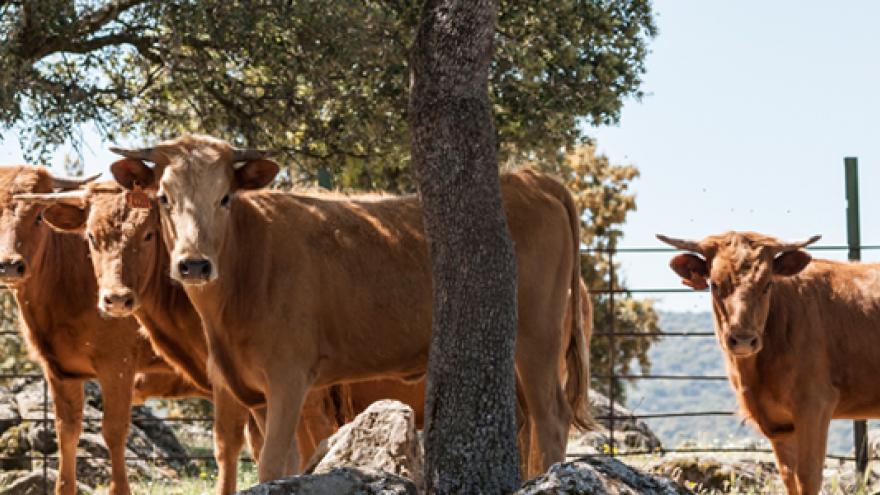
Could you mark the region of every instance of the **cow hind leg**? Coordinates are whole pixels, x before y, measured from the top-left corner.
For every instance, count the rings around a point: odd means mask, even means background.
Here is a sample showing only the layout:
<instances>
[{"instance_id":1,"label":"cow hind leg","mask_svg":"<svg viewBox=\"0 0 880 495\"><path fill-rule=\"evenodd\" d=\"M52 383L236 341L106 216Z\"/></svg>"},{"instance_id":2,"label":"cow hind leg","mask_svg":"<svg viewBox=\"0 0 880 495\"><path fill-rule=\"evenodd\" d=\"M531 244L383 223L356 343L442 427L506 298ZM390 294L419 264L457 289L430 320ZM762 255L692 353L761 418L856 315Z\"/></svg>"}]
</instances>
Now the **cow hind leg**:
<instances>
[{"instance_id":1,"label":"cow hind leg","mask_svg":"<svg viewBox=\"0 0 880 495\"><path fill-rule=\"evenodd\" d=\"M218 465L218 474L219 482L216 487L217 493L221 495L235 493L236 485L238 457L243 446L244 440L243 430L248 417L247 410L232 397L228 391L222 387L214 387L214 438L215 450L214 454Z\"/></svg>"},{"instance_id":2,"label":"cow hind leg","mask_svg":"<svg viewBox=\"0 0 880 495\"><path fill-rule=\"evenodd\" d=\"M83 385L82 380L62 380L55 378L49 378L49 385L54 402L56 432L59 448L59 475L57 479L55 490L56 495L76 495L76 450L82 427L83 407L84 400Z\"/></svg>"},{"instance_id":3,"label":"cow hind leg","mask_svg":"<svg viewBox=\"0 0 880 495\"><path fill-rule=\"evenodd\" d=\"M263 427L258 423L257 414L251 409L246 427L246 438L252 457L257 465L259 462L259 458L264 441L263 433L263 429L265 426L265 417L263 414Z\"/></svg>"},{"instance_id":4,"label":"cow hind leg","mask_svg":"<svg viewBox=\"0 0 880 495\"><path fill-rule=\"evenodd\" d=\"M531 348L528 353L518 353L517 367L521 370L522 386L531 425L533 431L531 450L529 454L529 477L545 472L554 463L564 460L568 433L572 417L572 413L567 403L558 372L559 342L551 342L542 349Z\"/></svg>"},{"instance_id":5,"label":"cow hind leg","mask_svg":"<svg viewBox=\"0 0 880 495\"><path fill-rule=\"evenodd\" d=\"M288 370L285 374L281 374L270 378L267 399L264 445L260 457L258 469L260 483L282 478L288 470L299 470L299 455L296 438L296 430L302 405L309 385L304 377Z\"/></svg>"}]
</instances>

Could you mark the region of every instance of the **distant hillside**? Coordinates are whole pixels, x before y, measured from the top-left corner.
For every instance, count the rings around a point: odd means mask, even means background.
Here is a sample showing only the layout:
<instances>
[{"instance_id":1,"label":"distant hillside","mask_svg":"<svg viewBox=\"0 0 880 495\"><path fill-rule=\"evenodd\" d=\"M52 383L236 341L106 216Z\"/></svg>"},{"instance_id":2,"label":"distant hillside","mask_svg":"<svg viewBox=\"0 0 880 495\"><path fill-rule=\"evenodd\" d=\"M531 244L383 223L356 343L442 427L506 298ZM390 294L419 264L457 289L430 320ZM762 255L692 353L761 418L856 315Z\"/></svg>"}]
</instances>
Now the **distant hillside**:
<instances>
[{"instance_id":1,"label":"distant hillside","mask_svg":"<svg viewBox=\"0 0 880 495\"><path fill-rule=\"evenodd\" d=\"M649 413L736 410L736 401L729 383L725 381L641 380L628 385L627 407L638 413ZM723 356L714 337L670 337L664 338L653 345L649 353L652 364L652 374L688 375L725 375ZM763 440L762 436L751 426L743 424L739 417L692 417L646 420L667 447L675 447L686 441L694 441L700 445L721 445L740 444L748 439ZM663 312L660 316L660 327L667 332L712 332L713 328L711 313ZM835 421L832 426L828 447L829 453L848 454L852 449L852 434L851 421Z\"/></svg>"}]
</instances>

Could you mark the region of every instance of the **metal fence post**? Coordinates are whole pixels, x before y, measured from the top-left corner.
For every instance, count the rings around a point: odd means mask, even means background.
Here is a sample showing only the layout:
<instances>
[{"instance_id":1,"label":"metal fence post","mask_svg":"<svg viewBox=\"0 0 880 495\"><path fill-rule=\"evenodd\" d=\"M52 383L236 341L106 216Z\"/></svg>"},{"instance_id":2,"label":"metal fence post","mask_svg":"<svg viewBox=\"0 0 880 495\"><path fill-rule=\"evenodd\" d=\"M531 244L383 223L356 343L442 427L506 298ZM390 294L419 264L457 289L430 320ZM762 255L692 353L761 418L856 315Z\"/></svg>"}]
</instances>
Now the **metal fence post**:
<instances>
[{"instance_id":1,"label":"metal fence post","mask_svg":"<svg viewBox=\"0 0 880 495\"><path fill-rule=\"evenodd\" d=\"M616 346L615 331L615 314L614 291L614 260L613 255L614 249L612 246L608 251L608 261L609 265L608 276L608 310L607 315L609 346L609 369L608 373L609 385L608 389L609 409L609 453L613 458L615 455L615 441L614 437L615 423L615 402L616 388L615 379L616 375L615 368Z\"/></svg>"},{"instance_id":2,"label":"metal fence post","mask_svg":"<svg viewBox=\"0 0 880 495\"><path fill-rule=\"evenodd\" d=\"M42 422L42 426L44 429L44 433L49 431L48 414L48 379L44 376L42 377L43 385L43 398L42 411L43 415ZM43 462L42 470L44 489L44 494L49 495L50 489L49 490L48 467L48 455L45 450L42 452Z\"/></svg>"},{"instance_id":3,"label":"metal fence post","mask_svg":"<svg viewBox=\"0 0 880 495\"><path fill-rule=\"evenodd\" d=\"M333 188L332 177L329 171L326 167L321 167L318 171L317 177L319 186L323 188L328 190Z\"/></svg>"},{"instance_id":4,"label":"metal fence post","mask_svg":"<svg viewBox=\"0 0 880 495\"><path fill-rule=\"evenodd\" d=\"M858 179L858 162L856 157L846 157L844 161L845 169L845 175L847 230L848 257L849 261L860 261L861 255ZM867 446L867 425L865 420L856 420L854 424L854 448L856 459L856 468L862 480L867 468L868 455Z\"/></svg>"}]
</instances>

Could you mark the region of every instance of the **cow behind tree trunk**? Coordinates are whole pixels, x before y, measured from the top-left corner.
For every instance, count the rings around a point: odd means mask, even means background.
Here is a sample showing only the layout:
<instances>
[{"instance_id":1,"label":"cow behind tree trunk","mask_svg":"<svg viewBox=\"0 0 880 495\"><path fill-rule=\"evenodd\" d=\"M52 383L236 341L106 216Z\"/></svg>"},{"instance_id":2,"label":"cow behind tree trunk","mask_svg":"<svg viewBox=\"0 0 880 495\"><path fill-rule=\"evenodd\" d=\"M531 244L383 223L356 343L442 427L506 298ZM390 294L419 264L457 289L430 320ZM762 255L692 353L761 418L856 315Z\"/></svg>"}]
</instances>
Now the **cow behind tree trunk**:
<instances>
[{"instance_id":1,"label":"cow behind tree trunk","mask_svg":"<svg viewBox=\"0 0 880 495\"><path fill-rule=\"evenodd\" d=\"M425 441L426 455L425 479L429 491L439 493L507 493L520 485L516 444L514 374L514 354L517 323L516 288L516 260L501 201L494 125L488 98L488 73L498 5L495 1L426 1L411 57L412 76L409 106L413 165L423 206L433 281L433 328L428 370Z\"/></svg>"}]
</instances>

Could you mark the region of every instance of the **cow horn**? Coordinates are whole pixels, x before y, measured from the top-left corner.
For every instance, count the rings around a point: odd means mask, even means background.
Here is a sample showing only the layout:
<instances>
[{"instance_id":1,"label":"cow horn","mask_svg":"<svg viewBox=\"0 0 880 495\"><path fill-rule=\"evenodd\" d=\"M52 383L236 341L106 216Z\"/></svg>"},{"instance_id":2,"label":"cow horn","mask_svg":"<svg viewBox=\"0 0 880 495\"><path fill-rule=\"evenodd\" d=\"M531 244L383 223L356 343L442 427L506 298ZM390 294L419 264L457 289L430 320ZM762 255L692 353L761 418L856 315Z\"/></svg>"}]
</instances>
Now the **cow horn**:
<instances>
[{"instance_id":1,"label":"cow horn","mask_svg":"<svg viewBox=\"0 0 880 495\"><path fill-rule=\"evenodd\" d=\"M154 149L153 147L136 149L129 149L112 146L108 149L112 152L128 158L146 161L155 161L152 157Z\"/></svg>"},{"instance_id":2,"label":"cow horn","mask_svg":"<svg viewBox=\"0 0 880 495\"><path fill-rule=\"evenodd\" d=\"M13 195L13 199L41 204L50 204L61 203L79 206L84 206L87 192L86 190L74 190L55 193L22 193Z\"/></svg>"},{"instance_id":3,"label":"cow horn","mask_svg":"<svg viewBox=\"0 0 880 495\"><path fill-rule=\"evenodd\" d=\"M821 239L821 235L817 234L805 240L793 242L780 243L779 245L773 246L775 250L780 253L788 252L800 249L816 242Z\"/></svg>"},{"instance_id":4,"label":"cow horn","mask_svg":"<svg viewBox=\"0 0 880 495\"><path fill-rule=\"evenodd\" d=\"M266 158L275 152L271 150L248 149L233 148L233 162L237 163L244 162Z\"/></svg>"},{"instance_id":5,"label":"cow horn","mask_svg":"<svg viewBox=\"0 0 880 495\"><path fill-rule=\"evenodd\" d=\"M702 254L703 251L698 241L689 240L672 238L661 234L656 234L656 238L665 243L682 250L689 251Z\"/></svg>"},{"instance_id":6,"label":"cow horn","mask_svg":"<svg viewBox=\"0 0 880 495\"><path fill-rule=\"evenodd\" d=\"M99 173L92 176L83 178L64 178L52 177L52 185L53 189L76 189L97 179L101 174Z\"/></svg>"}]
</instances>

